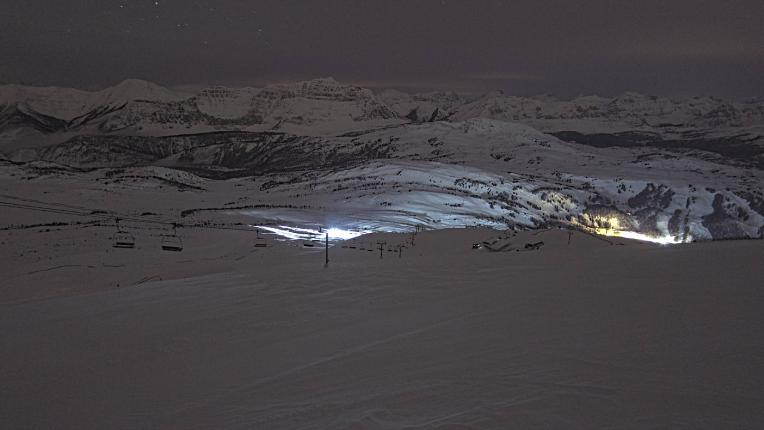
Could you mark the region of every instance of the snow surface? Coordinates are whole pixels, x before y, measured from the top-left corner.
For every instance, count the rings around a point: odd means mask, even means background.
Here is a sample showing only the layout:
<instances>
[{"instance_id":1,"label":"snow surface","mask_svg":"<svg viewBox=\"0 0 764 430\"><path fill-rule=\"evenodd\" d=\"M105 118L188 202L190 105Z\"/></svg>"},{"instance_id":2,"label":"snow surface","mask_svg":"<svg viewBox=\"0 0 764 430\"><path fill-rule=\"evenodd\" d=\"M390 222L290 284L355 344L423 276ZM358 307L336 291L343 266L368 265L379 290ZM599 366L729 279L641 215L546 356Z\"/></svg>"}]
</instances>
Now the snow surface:
<instances>
[{"instance_id":1,"label":"snow surface","mask_svg":"<svg viewBox=\"0 0 764 430\"><path fill-rule=\"evenodd\" d=\"M0 425L4 428L205 428L458 429L553 428L760 428L764 420L760 404L764 384L761 306L764 248L761 241L716 242L664 247L622 241L615 245L587 235L556 230L503 236L496 232L474 229L402 234L380 234L332 246L329 266L325 269L323 251L268 237L268 248L252 248L253 234L185 228L182 233L187 248L181 253L162 252L150 231L140 232L138 249L110 249L107 228L0 231L3 279L0 290L0 362ZM472 249L472 242L510 242L521 251L493 252ZM545 242L538 251L524 251L525 243ZM406 243L400 258L386 247ZM377 241L386 241L380 259Z\"/></svg>"}]
</instances>

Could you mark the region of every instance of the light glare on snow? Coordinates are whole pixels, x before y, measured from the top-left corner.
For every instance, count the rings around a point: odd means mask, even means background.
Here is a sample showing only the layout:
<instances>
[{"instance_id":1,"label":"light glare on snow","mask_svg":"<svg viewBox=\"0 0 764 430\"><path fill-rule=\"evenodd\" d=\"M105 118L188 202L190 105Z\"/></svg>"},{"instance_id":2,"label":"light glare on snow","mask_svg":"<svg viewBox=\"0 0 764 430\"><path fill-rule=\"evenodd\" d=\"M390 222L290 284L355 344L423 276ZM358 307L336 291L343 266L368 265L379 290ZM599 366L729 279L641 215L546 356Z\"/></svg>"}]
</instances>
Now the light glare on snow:
<instances>
[{"instance_id":1,"label":"light glare on snow","mask_svg":"<svg viewBox=\"0 0 764 430\"><path fill-rule=\"evenodd\" d=\"M336 239L347 240L355 238L370 232L363 231L359 232L357 231L353 231L345 230L337 228L331 228L327 230L330 239Z\"/></svg>"},{"instance_id":2,"label":"light glare on snow","mask_svg":"<svg viewBox=\"0 0 764 430\"><path fill-rule=\"evenodd\" d=\"M327 233L330 240L349 240L371 232L364 230L360 231L348 230L333 227L323 231L305 228L285 226L281 225L277 227L261 226L256 227L286 238L294 240L318 240L324 238Z\"/></svg>"},{"instance_id":3,"label":"light glare on snow","mask_svg":"<svg viewBox=\"0 0 764 430\"><path fill-rule=\"evenodd\" d=\"M585 224L573 220L573 224L588 232L603 236L623 238L653 243L664 245L685 243L677 237L666 234L655 235L651 235L627 229L621 223L618 217L614 216L587 215L589 221Z\"/></svg>"},{"instance_id":4,"label":"light glare on snow","mask_svg":"<svg viewBox=\"0 0 764 430\"><path fill-rule=\"evenodd\" d=\"M660 236L651 236L641 233L630 231L624 231L608 229L597 229L597 233L602 235L614 237L618 237L661 244L665 245L670 244L678 244L682 242L671 236L666 235Z\"/></svg>"},{"instance_id":5,"label":"light glare on snow","mask_svg":"<svg viewBox=\"0 0 764 430\"><path fill-rule=\"evenodd\" d=\"M596 234L612 237L617 237L642 241L666 245L669 244L678 244L683 242L669 235L653 236L633 231L621 230L620 221L615 217L606 218L604 225L607 227L596 227L593 229Z\"/></svg>"}]
</instances>

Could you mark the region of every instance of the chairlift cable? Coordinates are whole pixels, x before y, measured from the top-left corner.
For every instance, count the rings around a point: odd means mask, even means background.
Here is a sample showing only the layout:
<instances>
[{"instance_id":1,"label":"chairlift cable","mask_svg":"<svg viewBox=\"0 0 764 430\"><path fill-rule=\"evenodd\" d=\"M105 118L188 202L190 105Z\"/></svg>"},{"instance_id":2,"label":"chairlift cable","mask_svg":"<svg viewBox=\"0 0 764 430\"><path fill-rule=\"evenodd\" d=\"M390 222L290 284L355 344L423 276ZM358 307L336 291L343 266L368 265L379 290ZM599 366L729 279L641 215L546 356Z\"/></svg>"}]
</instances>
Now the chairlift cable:
<instances>
[{"instance_id":1,"label":"chairlift cable","mask_svg":"<svg viewBox=\"0 0 764 430\"><path fill-rule=\"evenodd\" d=\"M104 220L110 220L116 218L125 221L129 221L137 223L144 223L186 228L240 231L253 233L257 233L256 229L233 227L189 224L151 219L139 218L133 216L125 215L112 211L107 211L83 207L77 210L43 206L11 202L0 201L0 206L24 210L28 210L47 213L51 213L84 217L97 218Z\"/></svg>"}]
</instances>

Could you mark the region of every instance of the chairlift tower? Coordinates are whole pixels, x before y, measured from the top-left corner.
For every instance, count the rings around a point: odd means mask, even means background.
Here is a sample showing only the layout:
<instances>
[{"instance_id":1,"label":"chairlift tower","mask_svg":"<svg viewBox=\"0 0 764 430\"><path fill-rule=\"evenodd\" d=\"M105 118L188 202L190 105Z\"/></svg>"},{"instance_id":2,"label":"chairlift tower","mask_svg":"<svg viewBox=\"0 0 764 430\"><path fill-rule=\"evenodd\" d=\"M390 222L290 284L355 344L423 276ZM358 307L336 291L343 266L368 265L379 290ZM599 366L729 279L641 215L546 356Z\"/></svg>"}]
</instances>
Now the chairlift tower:
<instances>
[{"instance_id":1,"label":"chairlift tower","mask_svg":"<svg viewBox=\"0 0 764 430\"><path fill-rule=\"evenodd\" d=\"M255 245L254 243L255 248L263 248L267 247L267 243L265 238L260 235L260 230L256 228L256 232L257 236L255 240Z\"/></svg>"},{"instance_id":2,"label":"chairlift tower","mask_svg":"<svg viewBox=\"0 0 764 430\"><path fill-rule=\"evenodd\" d=\"M386 243L387 242L379 240L381 241L377 241L378 248L380 252L380 259L384 258L383 257L383 253Z\"/></svg>"}]
</instances>

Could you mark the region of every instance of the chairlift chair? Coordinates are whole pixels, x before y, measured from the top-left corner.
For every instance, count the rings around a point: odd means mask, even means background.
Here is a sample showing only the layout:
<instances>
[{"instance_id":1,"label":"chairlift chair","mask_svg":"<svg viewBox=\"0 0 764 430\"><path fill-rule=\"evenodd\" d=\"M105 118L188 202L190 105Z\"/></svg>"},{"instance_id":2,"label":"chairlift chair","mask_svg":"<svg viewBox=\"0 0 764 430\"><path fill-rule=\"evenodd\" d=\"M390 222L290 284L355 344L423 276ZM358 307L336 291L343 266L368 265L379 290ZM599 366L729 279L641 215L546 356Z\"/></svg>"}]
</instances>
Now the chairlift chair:
<instances>
[{"instance_id":1,"label":"chairlift chair","mask_svg":"<svg viewBox=\"0 0 764 430\"><path fill-rule=\"evenodd\" d=\"M166 251L170 251L179 252L183 250L183 246L182 241L178 236L173 235L171 236L165 236L162 238L162 242L161 246L162 250Z\"/></svg>"},{"instance_id":2,"label":"chairlift chair","mask_svg":"<svg viewBox=\"0 0 764 430\"><path fill-rule=\"evenodd\" d=\"M135 247L135 240L134 236L127 232L123 231L117 231L114 236L113 247L116 248L130 248L130 249Z\"/></svg>"}]
</instances>

